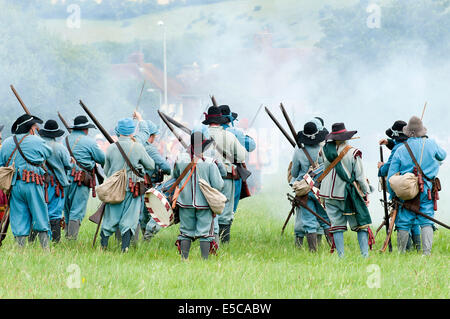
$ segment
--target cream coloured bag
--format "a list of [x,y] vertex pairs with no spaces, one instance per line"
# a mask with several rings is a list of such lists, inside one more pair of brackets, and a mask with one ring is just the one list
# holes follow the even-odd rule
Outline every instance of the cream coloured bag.
[[403,200],[406,201],[414,199],[419,193],[419,187],[418,176],[412,173],[408,173],[401,175],[398,173],[394,175],[389,179],[390,186],[397,196],[398,197]]
[[297,196],[301,197],[307,195],[312,189],[310,185],[306,182],[307,181],[303,179],[299,181],[295,181],[292,186],[292,187],[295,192]]
[[227,202],[227,199],[225,195],[224,195],[219,191],[211,186],[208,182],[203,179],[200,178],[199,181],[200,190],[201,190],[209,205],[214,214],[220,215],[223,211],[225,207],[225,203]]
[[125,167],[112,175],[106,179],[104,181],[100,186],[96,187],[97,197],[103,202],[109,204],[117,204],[122,202],[125,198],[127,186],[127,171]]
[[6,194],[10,193],[12,181],[15,171],[15,167],[14,162],[11,166],[3,167],[0,168],[0,189]]

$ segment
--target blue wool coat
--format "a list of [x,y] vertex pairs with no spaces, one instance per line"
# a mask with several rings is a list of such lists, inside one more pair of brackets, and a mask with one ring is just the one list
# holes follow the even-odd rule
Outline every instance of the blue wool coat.
[[[9,164],[10,166],[14,162],[16,170],[13,178],[10,199],[10,219],[11,229],[14,236],[28,236],[32,228],[38,232],[49,231],[49,219],[47,206],[45,202],[44,190],[44,186],[39,186],[34,183],[27,183],[16,177],[25,169],[43,175],[44,171],[42,168],[33,166],[27,163],[17,150]],[[34,135],[28,135],[23,141],[20,146],[27,159],[33,163],[37,164],[41,164],[51,156],[52,152],[51,148],[47,146],[42,138]],[[15,148],[15,144],[12,137],[8,137],[4,142],[0,152],[0,166],[6,166],[9,157]],[[15,135],[19,141],[26,135],[24,134]]]

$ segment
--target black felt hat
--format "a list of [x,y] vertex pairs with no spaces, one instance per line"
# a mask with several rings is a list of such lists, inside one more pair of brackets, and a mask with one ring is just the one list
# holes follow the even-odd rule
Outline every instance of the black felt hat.
[[386,134],[388,137],[398,141],[404,141],[408,139],[408,138],[403,132],[403,128],[407,126],[407,123],[403,121],[399,120],[395,122],[392,127],[386,130]]
[[21,116],[20,116],[13,124],[11,128],[11,133],[14,134],[23,134],[29,132],[29,131],[34,124],[41,124],[44,122],[39,118],[38,117],[31,115],[25,114]]
[[344,123],[336,123],[332,125],[332,132],[326,136],[326,140],[343,141],[349,140],[358,132],[356,131],[348,131],[346,128]]
[[227,105],[220,105],[219,108],[222,114],[225,118],[228,121],[226,122],[231,122],[230,118],[227,116],[232,116],[234,120],[236,120],[238,116],[238,114],[234,112],[231,112],[230,107]]
[[320,143],[324,141],[326,136],[329,133],[325,130],[319,130],[317,126],[314,122],[307,122],[304,126],[304,130],[297,133],[297,140],[298,144],[311,145],[315,145]]
[[202,123],[205,125],[214,124],[224,124],[228,123],[228,119],[222,116],[222,114],[219,107],[213,106],[212,106],[208,108],[208,113],[204,113],[205,117],[205,119]]
[[54,138],[60,137],[60,136],[64,135],[64,131],[60,129],[58,123],[54,120],[48,120],[45,124],[43,129],[39,129],[39,135],[43,137]]
[[80,130],[92,128],[96,129],[95,125],[94,125],[90,123],[89,122],[86,116],[82,115],[78,116],[74,119],[74,125],[69,129],[76,130]]

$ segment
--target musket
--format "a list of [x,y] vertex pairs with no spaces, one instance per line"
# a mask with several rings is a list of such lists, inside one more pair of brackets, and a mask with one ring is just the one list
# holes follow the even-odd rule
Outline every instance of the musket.
[[61,112],[57,112],[58,116],[62,123],[70,134],[72,132],[72,128],[71,130],[70,127],[66,121],[65,120],[60,113]]
[[23,108],[26,114],[31,115],[31,114],[27,107],[22,100],[18,93],[15,89],[13,85],[11,83],[10,87],[17,99]]
[[91,119],[103,135],[110,144],[114,144],[115,143],[111,136],[109,134],[103,127],[95,117],[92,113],[81,100],[79,102],[81,106]]
[[289,135],[280,124],[269,110],[266,106],[265,109],[266,112],[275,124],[280,130],[285,137],[286,137],[290,144],[294,147],[296,146],[296,143]]
[[312,210],[311,208],[306,205],[300,200],[299,200],[290,194],[288,192],[287,197],[288,195],[288,200],[292,202],[295,206],[299,207],[300,206],[306,209],[307,210],[316,217],[318,218],[326,224],[331,227],[331,223]]
[[384,243],[381,249],[381,252],[385,252],[387,248],[390,241],[392,235],[395,222],[398,212],[398,204],[395,204],[392,215],[392,220],[390,223],[388,232]]
[[[185,149],[189,149],[189,147],[181,137],[175,130],[171,123],[168,119],[168,115],[167,117],[165,114],[158,110],[158,114],[160,117],[177,139],[182,145]],[[189,131],[190,133],[190,130]]]
[[287,123],[293,137],[294,141],[296,141],[296,138],[297,134],[293,125],[288,114],[285,109],[282,103],[280,103],[280,108],[285,119]]
[[249,125],[249,128],[252,127],[255,121],[261,110],[263,106],[263,104],[261,104],[258,109],[255,115]]
[[284,231],[291,217],[294,213],[295,211],[295,207],[296,207],[293,203],[292,206],[291,211],[290,211],[286,220],[282,228],[281,235],[285,234],[284,233]]
[[[31,115],[31,113],[21,98],[18,93],[15,89],[13,85],[11,83],[10,87],[14,94],[24,110],[26,114]],[[39,130],[39,128],[35,128],[37,129],[38,132]]]
[[97,209],[96,213],[89,217],[89,220],[97,224],[97,226],[93,241],[92,247],[95,247],[96,238],[97,238],[100,226],[103,218],[106,205],[105,203],[102,203],[98,209]]
[[[382,181],[383,197],[384,206],[385,216],[386,234],[388,235],[390,225],[389,224],[389,211],[387,197],[387,186],[386,179],[383,175],[381,178]],[[380,160],[383,164],[384,163],[384,159],[383,150],[382,146],[380,144]],[[392,252],[392,243],[393,242],[389,241],[389,252]]]
[[[110,144],[114,144],[114,140],[112,138],[109,134],[103,127],[92,113],[85,105],[82,101],[83,100],[79,100],[81,106],[91,119],[106,139]],[[99,220],[93,242],[93,246],[95,244],[96,238],[100,227],[104,212],[104,209],[99,209],[94,215],[89,218],[92,222],[93,219],[97,219]],[[97,168],[96,171],[95,169],[97,177]],[[99,182],[100,184],[100,179]]]
[[425,214],[419,210],[413,207],[413,206],[406,203],[403,203],[396,199],[394,199],[393,202],[401,206],[407,210],[412,212],[423,217],[432,221],[435,223],[440,225],[447,229],[450,229],[450,226],[444,223],[437,220],[432,217]]

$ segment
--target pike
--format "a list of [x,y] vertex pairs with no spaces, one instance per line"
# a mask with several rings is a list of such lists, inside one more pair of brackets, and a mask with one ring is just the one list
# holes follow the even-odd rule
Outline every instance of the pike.
[[137,111],[143,92],[146,82],[146,80],[144,80],[141,90],[138,100],[135,110],[136,111]]
[[218,107],[218,104],[213,94],[212,96],[210,96],[213,106]]
[[[383,196],[384,209],[385,215],[384,220],[385,220],[384,224],[386,227],[386,233],[388,236],[389,232],[389,226],[390,228],[389,219],[389,213],[387,197],[387,186],[386,179],[383,175],[381,178],[382,182]],[[381,145],[380,146],[380,160],[383,164],[384,162],[384,158],[383,149]],[[390,239],[389,242],[389,252],[392,252],[392,243]],[[378,229],[377,232],[378,234]]]
[[[114,144],[114,141],[107,131],[104,128],[97,119],[82,101],[81,99],[79,102],[81,106],[91,119],[106,139],[110,144]],[[98,233],[104,213],[105,209],[105,205],[101,205],[95,214],[89,217],[89,220],[95,223],[98,222],[96,232],[94,236],[93,244],[93,248],[94,247]]]
[[294,147],[295,149],[296,143],[289,135],[284,129],[267,107],[265,107],[265,110],[266,112],[275,124],[293,147]]
[[252,127],[263,106],[263,104],[261,104],[258,109],[255,115],[249,125],[249,128]]

